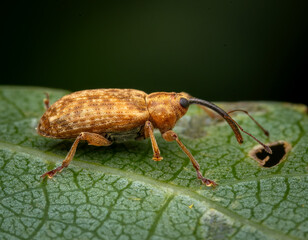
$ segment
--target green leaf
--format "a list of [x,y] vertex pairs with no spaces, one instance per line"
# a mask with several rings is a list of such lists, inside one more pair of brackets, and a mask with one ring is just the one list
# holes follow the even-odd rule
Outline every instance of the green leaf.
[[189,160],[175,143],[165,142],[158,133],[156,135],[164,161],[154,163],[152,159],[152,150],[149,140],[115,144],[109,147],[99,147],[89,146],[85,143],[80,144],[74,159],[68,168],[50,180],[41,180],[40,175],[48,170],[60,165],[71,145],[71,141],[48,139],[37,135],[35,128],[40,117],[44,112],[43,100],[45,91],[49,93],[52,103],[68,91],[37,88],[13,87],[1,87],[0,95],[0,239],[170,239],[308,239],[308,187],[307,166],[308,120],[305,106],[284,103],[260,102],[229,104],[220,104],[224,109],[243,108],[249,111],[271,134],[268,140],[246,115],[238,114],[233,116],[243,128],[264,142],[275,142],[281,139],[291,144],[292,148],[283,162],[270,168],[263,168],[247,154],[257,143],[250,138],[244,135],[245,142],[241,145],[237,143],[232,131],[225,122],[209,118],[203,111],[193,106],[174,129],[198,161],[204,174],[217,182],[219,186],[213,189],[201,185]]

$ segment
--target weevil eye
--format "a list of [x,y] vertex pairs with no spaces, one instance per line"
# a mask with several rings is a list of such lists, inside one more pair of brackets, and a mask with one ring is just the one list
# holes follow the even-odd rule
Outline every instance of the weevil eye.
[[188,108],[189,107],[189,103],[187,99],[185,98],[181,98],[180,101],[180,105],[184,108]]

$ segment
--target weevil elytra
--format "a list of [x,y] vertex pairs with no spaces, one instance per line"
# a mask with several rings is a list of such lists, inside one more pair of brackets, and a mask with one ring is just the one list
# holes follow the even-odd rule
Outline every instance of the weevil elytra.
[[[52,178],[56,173],[61,171],[69,165],[75,154],[78,143],[82,140],[87,141],[89,145],[100,146],[108,146],[115,142],[119,142],[127,140],[134,140],[150,138],[153,151],[153,160],[158,161],[163,160],[153,132],[154,128],[159,130],[163,138],[167,141],[176,141],[179,146],[189,158],[197,173],[198,179],[208,186],[216,186],[217,184],[213,181],[203,177],[198,163],[189,151],[180,140],[177,134],[172,130],[176,123],[187,111],[191,104],[197,104],[202,107],[206,107],[216,112],[225,119],[232,129],[238,142],[242,144],[243,140],[240,130],[253,138],[264,147],[267,152],[271,153],[271,149],[243,129],[233,120],[229,114],[214,104],[210,102],[192,97],[188,93],[160,92],[148,94],[142,91],[131,89],[97,89],[74,92],[61,98],[49,107],[49,98],[44,100],[46,111],[41,118],[37,127],[37,131],[40,135],[51,138],[66,139],[75,139],[75,140],[70,150],[60,166],[43,174],[41,177],[47,177]],[[256,122],[245,110],[233,110],[245,112]],[[257,123],[260,128],[268,135],[268,133]]]

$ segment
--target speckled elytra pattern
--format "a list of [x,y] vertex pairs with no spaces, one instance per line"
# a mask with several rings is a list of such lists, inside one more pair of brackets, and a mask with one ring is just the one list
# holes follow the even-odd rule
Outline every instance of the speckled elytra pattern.
[[64,96],[50,107],[42,117],[39,124],[38,129],[39,134],[49,137],[60,138],[73,138],[79,135],[80,132],[87,132],[100,133],[128,131],[136,128],[143,124],[149,118],[149,114],[147,110],[145,101],[146,93],[136,90],[125,89],[121,90],[113,89],[100,89],[96,90],[86,90],[77,92]]

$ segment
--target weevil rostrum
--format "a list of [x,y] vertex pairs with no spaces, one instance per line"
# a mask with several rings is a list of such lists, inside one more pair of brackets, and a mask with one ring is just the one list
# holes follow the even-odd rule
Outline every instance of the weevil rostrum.
[[[210,102],[192,97],[188,93],[162,92],[158,92],[147,94],[142,91],[131,89],[95,89],[75,92],[64,96],[49,107],[49,98],[44,99],[46,111],[41,118],[36,131],[41,135],[45,137],[61,139],[75,139],[70,150],[60,166],[43,174],[41,177],[47,177],[51,178],[58,172],[60,172],[69,165],[75,154],[78,143],[82,140],[87,141],[89,145],[100,146],[108,146],[115,142],[120,142],[128,140],[137,140],[150,138],[153,151],[153,161],[162,161],[162,159],[159,148],[154,135],[154,129],[158,129],[163,137],[166,141],[175,141],[188,157],[196,171],[198,179],[204,184],[208,186],[216,186],[217,184],[213,181],[204,177],[201,172],[199,164],[190,152],[180,140],[177,134],[172,130],[176,123],[187,111],[190,105],[194,104],[211,109],[223,117],[230,126],[233,131],[238,142],[242,144],[243,140],[240,130],[252,137],[263,146],[268,153],[271,153],[271,149],[253,136],[244,130],[233,120],[229,114],[214,104]],[[233,110],[247,113],[267,135],[269,133],[261,127],[245,110]]]

